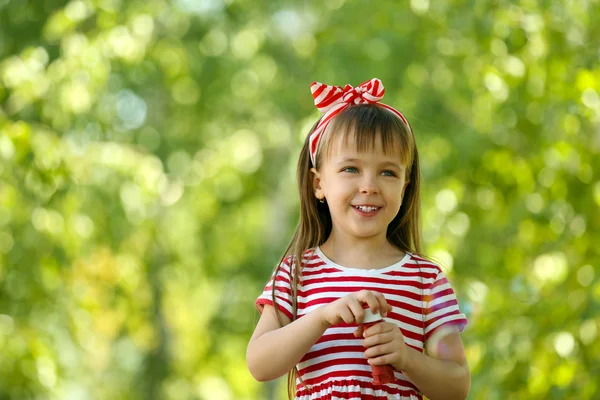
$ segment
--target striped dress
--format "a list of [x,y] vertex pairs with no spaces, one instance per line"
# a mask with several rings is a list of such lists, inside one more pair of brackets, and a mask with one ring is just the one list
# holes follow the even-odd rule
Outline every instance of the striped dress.
[[[461,332],[467,323],[466,317],[459,309],[457,299],[447,279],[439,266],[425,259],[409,253],[398,263],[379,269],[357,269],[340,266],[330,261],[318,247],[305,253],[301,282],[298,289],[298,318],[325,304],[332,302],[350,293],[364,289],[381,292],[393,309],[385,319],[397,325],[403,333],[405,344],[423,353],[424,342],[443,326],[456,325]],[[360,338],[355,338],[353,333],[358,326],[343,323],[329,327],[297,365],[303,384],[297,379],[296,400],[321,399],[422,399],[422,393],[400,372],[395,372],[396,383],[378,386],[373,384],[371,368],[363,354],[365,349]],[[292,306],[290,280],[290,257],[282,263],[276,278],[272,277],[256,301],[257,308],[261,313],[264,305],[272,305],[271,288],[275,281],[276,307],[292,320]]]

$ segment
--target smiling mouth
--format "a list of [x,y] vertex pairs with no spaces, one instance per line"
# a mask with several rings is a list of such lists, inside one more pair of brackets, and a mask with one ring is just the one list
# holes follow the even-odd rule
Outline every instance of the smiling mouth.
[[365,212],[367,213],[376,211],[380,209],[382,207],[370,206],[352,206],[355,208],[359,210],[360,211]]

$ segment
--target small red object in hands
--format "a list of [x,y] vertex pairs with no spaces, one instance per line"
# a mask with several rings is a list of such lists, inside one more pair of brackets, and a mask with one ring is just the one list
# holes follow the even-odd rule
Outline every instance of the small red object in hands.
[[[376,366],[371,366],[372,370],[372,374],[374,381],[374,385],[381,385],[389,383],[394,383],[396,380],[394,374],[394,368],[390,365],[386,365]],[[379,313],[374,313],[369,309],[365,309],[365,318],[363,324],[363,329],[365,330],[374,325],[378,323],[383,321],[383,319]]]

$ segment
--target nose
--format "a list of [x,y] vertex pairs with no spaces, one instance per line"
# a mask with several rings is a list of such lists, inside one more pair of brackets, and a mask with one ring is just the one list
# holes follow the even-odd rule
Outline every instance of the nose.
[[362,181],[361,179],[360,190],[361,194],[378,194],[379,192],[377,177],[370,174],[365,174],[364,173]]

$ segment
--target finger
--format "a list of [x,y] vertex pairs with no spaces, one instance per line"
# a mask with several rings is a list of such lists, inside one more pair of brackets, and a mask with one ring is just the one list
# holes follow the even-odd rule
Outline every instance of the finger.
[[376,292],[372,292],[378,304],[378,307],[381,311],[381,315],[385,317],[388,314],[389,310],[388,304],[385,298],[382,293]]
[[374,325],[369,327],[363,330],[363,337],[366,337],[364,338],[377,334],[378,330],[377,325],[379,325],[380,324],[376,324]]
[[354,336],[358,338],[358,337],[362,337],[363,333],[363,326],[361,325],[359,325],[357,329],[354,332]]
[[356,323],[361,324],[364,320],[365,313],[363,308],[360,302],[356,299],[352,299],[348,304],[348,306],[352,313],[354,317],[354,321],[356,321]]
[[364,354],[365,358],[370,359],[385,355],[389,353],[391,349],[387,349],[385,345],[378,345],[376,346],[369,347],[365,350]]
[[344,322],[348,324],[352,324],[354,321],[354,317],[353,313],[349,308],[345,307],[341,310],[340,315],[340,316]]
[[371,290],[362,290],[358,292],[357,291],[356,298],[361,304],[367,304],[369,309],[374,313],[378,313],[379,311],[379,303]]
[[390,343],[394,341],[395,336],[389,332],[384,333],[370,334],[363,339],[363,345],[366,347],[371,347],[376,345]]
[[368,358],[367,362],[371,365],[384,365],[391,364],[392,362],[390,356],[391,355],[386,354],[381,356],[373,358]]
[[388,332],[392,332],[397,327],[393,324],[386,322],[380,322],[370,327],[363,332],[363,336],[366,337],[372,336]]

